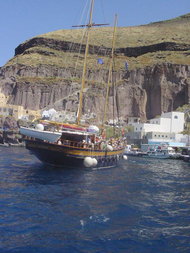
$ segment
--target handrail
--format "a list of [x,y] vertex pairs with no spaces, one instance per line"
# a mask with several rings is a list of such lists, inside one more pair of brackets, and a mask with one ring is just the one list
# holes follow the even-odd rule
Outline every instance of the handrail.
[[[27,140],[39,140],[41,142],[52,143],[50,144],[58,145],[66,147],[70,148],[68,147],[70,147],[82,149],[96,150],[107,151],[107,152],[110,151],[105,148],[102,148],[101,146],[101,142],[95,143],[96,144],[92,143],[86,143],[67,140],[59,140],[58,142],[54,143],[46,141],[40,140],[41,139],[36,139],[32,137],[25,136],[24,139]],[[113,151],[120,149],[121,149],[125,148],[123,146],[119,147],[120,146],[115,147],[111,146],[113,147]]]

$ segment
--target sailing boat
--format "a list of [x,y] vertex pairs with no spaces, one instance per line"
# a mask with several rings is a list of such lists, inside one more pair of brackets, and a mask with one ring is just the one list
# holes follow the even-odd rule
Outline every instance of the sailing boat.
[[[92,17],[94,2],[94,0],[91,0],[91,5],[89,19],[89,23],[86,25],[87,29],[87,35],[86,46],[83,69],[81,90],[79,100],[79,107],[77,117],[77,125],[63,124],[60,125],[61,131],[56,132],[44,131],[42,124],[38,124],[36,129],[21,127],[20,132],[24,137],[26,148],[32,152],[38,159],[45,163],[67,167],[111,167],[116,165],[119,160],[123,158],[124,146],[121,138],[113,139],[115,138],[106,139],[102,134],[101,136],[98,126],[80,127],[82,108],[83,94],[86,78],[86,66],[89,44],[89,31],[92,26],[96,26],[92,22]],[[114,33],[113,37],[111,59],[108,77],[108,81],[106,95],[106,99],[108,99],[109,89],[113,64],[114,48],[115,25],[114,28]],[[107,108],[107,100],[104,109],[104,115],[106,114]],[[105,115],[103,120],[105,123]]]

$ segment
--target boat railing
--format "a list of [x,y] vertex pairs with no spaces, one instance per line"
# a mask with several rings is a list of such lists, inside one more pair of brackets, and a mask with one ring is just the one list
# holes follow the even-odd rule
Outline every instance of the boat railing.
[[91,149],[96,150],[101,149],[101,147],[100,143],[95,143],[97,144],[91,143],[78,142],[72,141],[64,140],[59,144],[62,145],[70,147],[74,147],[86,149]]
[[[106,144],[104,142],[90,143],[85,142],[81,141],[76,141],[61,139],[59,139],[55,144],[61,145],[69,148],[70,147],[80,148],[83,149],[100,150],[106,150]],[[25,138],[23,139],[30,140],[37,140],[41,142],[43,142],[52,143],[46,140],[42,140],[31,137],[25,136]],[[118,150],[116,149],[120,148],[122,149],[123,147],[119,145],[112,145],[113,150]]]
[[[102,142],[95,143],[79,142],[67,140],[63,140],[59,143],[58,141],[59,146],[60,145],[71,147],[75,147],[84,149],[99,150],[106,150],[106,146],[104,144],[102,147]],[[112,145],[113,149],[114,150],[118,150],[116,149],[121,148],[121,149],[124,147],[115,146],[113,147]]]

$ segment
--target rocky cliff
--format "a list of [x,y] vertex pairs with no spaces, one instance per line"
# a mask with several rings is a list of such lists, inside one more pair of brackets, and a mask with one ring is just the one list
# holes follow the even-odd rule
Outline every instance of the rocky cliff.
[[[125,120],[130,116],[136,116],[142,119],[151,118],[164,112],[174,110],[178,107],[190,102],[190,41],[189,36],[185,36],[190,30],[190,15],[188,14],[174,20],[152,24],[146,26],[130,28],[119,28],[118,33],[119,43],[116,49],[116,54],[115,69],[113,79],[115,82],[115,89],[110,88],[109,101],[110,108],[115,107],[114,112]],[[81,31],[77,30],[68,31],[62,30],[37,37],[27,41],[17,47],[15,51],[15,57],[10,60],[7,64],[0,69],[0,87],[2,92],[9,98],[7,103],[21,105],[29,109],[40,109],[53,107],[58,110],[77,111],[78,102],[82,69],[82,64],[84,57],[84,43],[80,44],[78,37]],[[89,52],[89,67],[87,71],[88,80],[84,97],[84,102],[83,113],[95,112],[97,116],[97,120],[101,120],[104,105],[104,101],[106,90],[105,86],[108,75],[109,54],[111,49],[108,40],[111,28],[101,29],[93,29]],[[99,56],[104,60],[104,64],[100,66],[96,63]],[[104,42],[103,44],[96,40],[101,34]],[[129,69],[125,69],[124,64],[127,59],[129,65]],[[111,117],[112,111],[110,109],[108,117]],[[146,31],[146,37],[144,37],[144,31]]]

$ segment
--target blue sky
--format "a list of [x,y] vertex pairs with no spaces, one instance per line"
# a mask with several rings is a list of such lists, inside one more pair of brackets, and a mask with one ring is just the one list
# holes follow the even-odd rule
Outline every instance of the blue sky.
[[[14,56],[14,50],[18,45],[26,40],[38,35],[60,29],[70,29],[72,25],[76,25],[85,21],[82,18],[85,8],[90,0],[0,0],[0,66],[3,66],[8,60]],[[108,22],[112,26],[115,13],[118,13],[118,26],[133,26],[145,24],[152,22],[164,20],[176,17],[190,12],[190,0],[95,0],[94,19],[92,19],[98,23]]]

